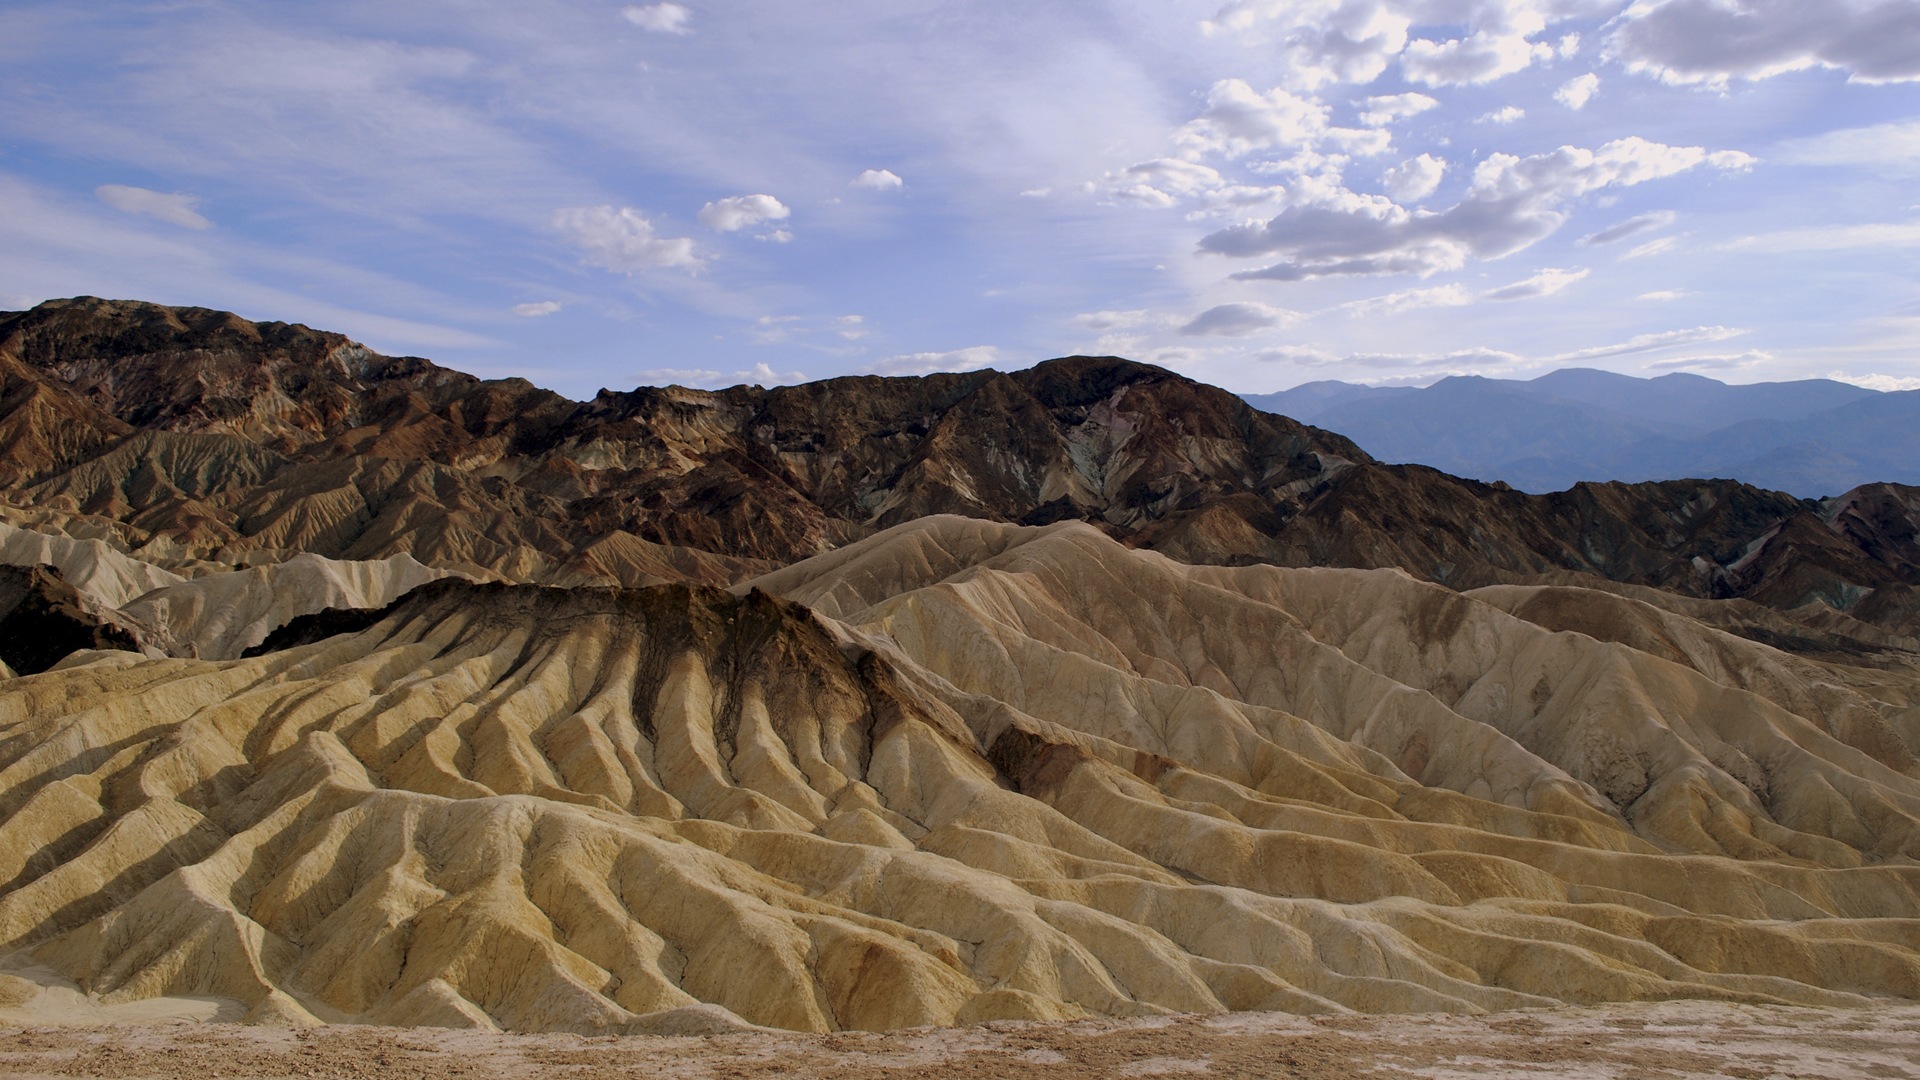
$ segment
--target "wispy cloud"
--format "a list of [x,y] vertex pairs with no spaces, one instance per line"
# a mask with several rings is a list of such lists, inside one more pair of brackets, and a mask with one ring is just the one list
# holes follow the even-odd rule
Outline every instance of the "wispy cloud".
[[183,194],[166,194],[128,185],[108,184],[96,188],[95,194],[103,202],[119,211],[146,216],[186,228],[202,230],[211,228],[213,223],[194,209],[200,201],[195,197]]
[[1548,364],[1568,364],[1624,356],[1637,355],[1690,345],[1723,341],[1746,335],[1749,330],[1719,326],[1702,326],[1692,328],[1641,334],[1623,342],[1567,352],[1545,358],[1542,362]]

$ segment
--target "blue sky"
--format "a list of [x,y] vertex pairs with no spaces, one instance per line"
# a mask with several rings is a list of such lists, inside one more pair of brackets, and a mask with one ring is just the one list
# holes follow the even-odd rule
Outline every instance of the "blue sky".
[[1519,376],[1576,364],[1646,375],[1687,369],[1738,382],[1832,374],[1884,388],[1920,387],[1920,0],[1097,0],[1041,5],[995,1],[683,2],[138,3],[0,2],[0,307],[83,293],[215,307],[343,331],[385,352],[419,354],[484,376],[520,375],[574,397],[646,383],[767,384],[851,373],[1013,368],[1074,351],[1127,354],[1239,391],[1269,391],[1320,378],[1423,383],[1453,372]]

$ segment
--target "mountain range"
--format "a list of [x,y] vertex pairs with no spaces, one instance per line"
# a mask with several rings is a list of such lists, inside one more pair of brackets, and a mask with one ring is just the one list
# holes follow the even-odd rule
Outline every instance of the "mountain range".
[[1722,479],[1583,484],[1547,495],[1377,460],[1363,445],[1163,370],[1113,357],[1067,357],[1016,372],[834,380],[794,387],[604,391],[588,402],[373,352],[339,335],[213,311],[81,298],[0,316],[0,1025],[130,1020],[190,998],[237,1022],[698,1035],[767,1028],[809,1031],[1226,1011],[1461,1012],[1684,998],[1767,1005],[1862,1007],[1920,996],[1920,490],[1879,481],[1818,501]]
[[1729,478],[1806,497],[1830,497],[1872,482],[1920,483],[1920,391],[1881,392],[1827,379],[1733,385],[1686,372],[1644,379],[1591,369],[1562,369],[1528,381],[1452,376],[1424,388],[1367,386],[1326,380],[1277,393],[1245,396],[1256,407],[1342,431],[1385,461],[1422,463],[1460,476],[1502,481],[1531,492],[1560,491],[1582,481]]

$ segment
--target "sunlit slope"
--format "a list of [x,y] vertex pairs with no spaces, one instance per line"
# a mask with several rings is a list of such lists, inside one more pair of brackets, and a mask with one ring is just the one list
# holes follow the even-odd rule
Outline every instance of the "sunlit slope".
[[1192,567],[1121,547],[1084,524],[1029,529],[937,516],[769,575],[735,595],[687,584],[623,591],[434,582],[414,591],[370,629],[244,661],[214,662],[83,653],[59,671],[0,682],[0,943],[108,999],[208,993],[245,1001],[257,1019],[348,1020],[596,1031],[649,1029],[661,1011],[709,1002],[753,1023],[810,1030],[1173,1010],[1460,1010],[1681,996],[1815,1003],[1920,997],[1920,818],[1909,657],[1888,651],[1847,666],[1792,656],[1623,597],[1571,626],[1544,586],[1459,595],[1391,571]]

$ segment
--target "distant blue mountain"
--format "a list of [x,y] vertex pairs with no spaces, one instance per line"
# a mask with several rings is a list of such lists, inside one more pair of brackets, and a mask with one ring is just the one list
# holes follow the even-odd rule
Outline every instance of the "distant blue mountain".
[[1533,493],[1562,490],[1580,481],[1730,478],[1806,497],[1825,497],[1877,480],[1920,485],[1920,392],[1883,393],[1827,379],[1731,386],[1699,375],[1676,373],[1648,380],[1591,369],[1562,369],[1529,381],[1452,376],[1423,389],[1370,387],[1334,381],[1315,382],[1274,394],[1244,396],[1254,406],[1345,434],[1382,461],[1420,463],[1474,479],[1503,481]]

